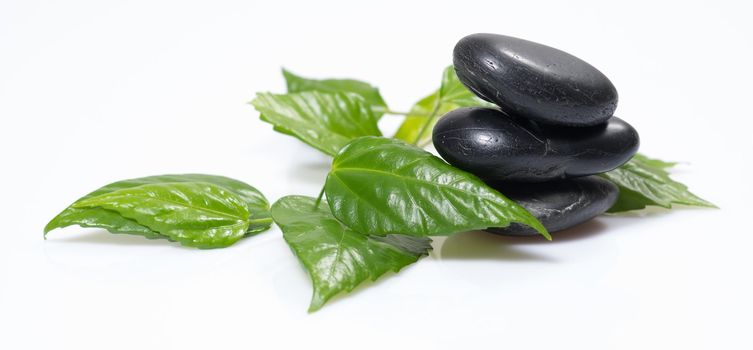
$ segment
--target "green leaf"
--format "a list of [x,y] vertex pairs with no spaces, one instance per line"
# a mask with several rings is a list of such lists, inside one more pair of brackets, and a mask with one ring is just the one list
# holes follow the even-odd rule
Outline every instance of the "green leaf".
[[678,162],[668,162],[656,159],[649,158],[639,153],[634,155],[633,160],[640,162],[645,165],[649,167],[664,169],[668,169],[674,167]]
[[369,236],[353,231],[333,217],[325,200],[317,205],[315,198],[300,196],[288,196],[280,199],[273,205],[271,210],[273,219],[281,229],[285,240],[306,269],[312,279],[314,290],[309,310],[311,312],[320,309],[330,298],[343,291],[348,292],[367,279],[374,280],[389,271],[397,272],[402,268],[417,261],[421,257],[428,254],[431,247],[429,238],[400,235],[390,235],[382,237]]
[[440,88],[440,99],[441,103],[446,103],[454,105],[457,107],[471,107],[483,105],[488,106],[493,106],[493,105],[480,99],[462,84],[457,76],[453,66],[449,66],[443,71],[443,75]]
[[283,69],[282,72],[286,82],[288,93],[294,93],[308,91],[317,91],[327,93],[352,93],[360,96],[372,109],[376,118],[380,118],[387,107],[386,103],[380,94],[379,89],[365,82],[351,79],[325,79],[321,80],[305,78],[294,74],[287,70]]
[[116,212],[100,208],[75,208],[74,205],[86,199],[123,189],[149,184],[180,182],[206,182],[221,186],[230,191],[244,200],[248,211],[251,213],[247,234],[257,233],[267,229],[272,225],[269,216],[269,204],[265,197],[255,188],[243,182],[221,176],[201,174],[174,174],[145,177],[125,180],[112,183],[102,187],[90,193],[79,199],[59,214],[48,223],[44,230],[45,235],[53,229],[76,225],[87,227],[103,228],[113,233],[124,233],[141,235],[151,239],[166,237],[135,221],[121,216]]
[[329,155],[333,156],[346,144],[351,140],[361,136],[382,135],[377,126],[377,120],[369,107],[361,98],[354,95],[343,93],[324,93],[316,91],[305,92],[281,95],[266,93],[259,93],[251,103],[261,114],[260,118],[264,121],[273,124],[276,131],[296,137],[311,146]]
[[353,141],[343,148],[335,158],[325,184],[325,192],[334,216],[354,230],[379,235],[398,233],[416,236],[445,235],[465,231],[508,226],[512,221],[532,227],[549,239],[548,233],[539,221],[523,208],[485,184],[474,175],[455,168],[428,152],[399,140],[376,137],[364,137]]
[[[439,94],[439,89],[419,101],[412,107],[402,123],[393,137],[399,139],[412,143],[417,140],[419,144],[431,138],[431,132],[438,118],[435,116],[441,116],[458,107],[451,104],[438,102]],[[421,133],[421,137],[419,139],[419,133]],[[422,128],[425,131],[421,132]]]
[[417,140],[421,143],[425,142],[431,138],[431,132],[439,117],[454,109],[462,107],[485,106],[492,106],[492,105],[478,98],[459,81],[453,67],[449,66],[444,70],[441,84],[439,89],[417,102],[411,109],[403,122],[394,136],[396,138],[412,143]]
[[616,203],[608,212],[613,213],[641,209],[647,206],[658,206],[671,209],[672,204],[706,207],[717,207],[712,204],[689,192],[686,186],[671,179],[666,169],[672,167],[675,163],[666,162],[650,158],[637,154],[627,163],[616,169],[600,175],[616,184],[620,190],[620,195]]
[[75,204],[73,208],[101,208],[115,212],[184,245],[201,248],[217,248],[231,245],[244,236],[249,225],[249,213],[245,201],[239,196],[227,189],[207,182],[169,182],[167,183],[149,184],[118,190],[82,200]]

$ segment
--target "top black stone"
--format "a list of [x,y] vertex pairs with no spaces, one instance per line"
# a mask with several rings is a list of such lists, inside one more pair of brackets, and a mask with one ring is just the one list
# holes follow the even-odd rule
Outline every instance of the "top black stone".
[[460,40],[454,48],[454,66],[460,80],[463,84],[480,97],[496,104],[504,111],[539,122],[552,124],[572,126],[588,126],[602,123],[612,116],[617,106],[618,96],[616,89],[609,79],[597,69],[586,62],[561,50],[526,40],[495,34],[472,34]]

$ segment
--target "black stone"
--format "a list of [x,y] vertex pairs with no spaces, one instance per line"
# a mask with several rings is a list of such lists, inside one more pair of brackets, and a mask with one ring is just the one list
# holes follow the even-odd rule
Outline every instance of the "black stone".
[[[536,184],[510,183],[491,183],[490,185],[531,212],[544,226],[550,233],[567,229],[589,220],[607,211],[616,202],[619,192],[617,186],[607,180],[594,176]],[[486,231],[498,234],[521,236],[538,235],[536,231],[525,225],[515,223],[503,228],[491,228]]]
[[589,127],[567,127],[538,124],[527,120],[508,116],[496,109],[482,108],[459,108],[448,113],[439,120],[433,130],[433,143],[439,154],[450,164],[487,180],[504,181],[541,182],[564,178],[591,175],[609,171],[627,162],[639,148],[639,136],[634,128],[619,118],[614,117],[602,124]]
[[617,90],[607,77],[594,67],[579,58],[557,49],[529,41],[507,36],[492,34],[472,34],[460,40],[454,48],[454,64],[457,75],[462,83],[481,98],[496,104],[505,112],[518,115],[538,122],[574,126],[587,126],[602,123],[612,116],[617,105],[618,97]]

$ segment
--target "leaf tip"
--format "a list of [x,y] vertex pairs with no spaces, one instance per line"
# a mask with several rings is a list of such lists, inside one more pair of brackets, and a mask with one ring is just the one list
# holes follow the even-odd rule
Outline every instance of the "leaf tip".
[[317,311],[321,308],[322,305],[314,305],[312,302],[309,307],[307,311],[309,313],[313,313]]
[[534,218],[535,221],[531,223],[524,223],[535,230],[540,234],[546,239],[549,241],[552,241],[552,237],[551,235],[541,222]]
[[702,198],[695,196],[699,199],[699,203],[696,204],[699,206],[714,209],[720,209],[720,207],[713,203]]
[[548,231],[538,219],[528,212],[526,211],[528,214],[530,218],[530,220],[525,222],[520,222],[523,224],[532,228],[537,232],[540,234],[549,241],[553,241],[551,235]]
[[315,289],[308,309],[308,313],[312,313],[317,311],[321,309],[327,301],[329,299],[323,295],[317,290]]
[[44,227],[43,232],[43,237],[46,241],[47,237],[47,234],[54,229],[59,227],[55,221],[56,218],[52,220]]
[[543,231],[539,231],[548,241],[552,241],[552,237],[550,233],[546,230],[544,229]]

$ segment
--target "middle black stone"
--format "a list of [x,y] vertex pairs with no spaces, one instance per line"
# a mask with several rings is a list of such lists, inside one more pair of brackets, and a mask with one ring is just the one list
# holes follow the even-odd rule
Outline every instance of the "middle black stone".
[[442,158],[452,165],[472,173],[485,180],[500,181],[541,182],[565,178],[597,174],[612,170],[627,162],[638,151],[639,139],[637,131],[623,120],[612,116],[606,123],[589,127],[570,127],[539,125],[530,121],[509,116],[496,109],[471,107],[453,110],[441,118],[433,129],[433,144]]

